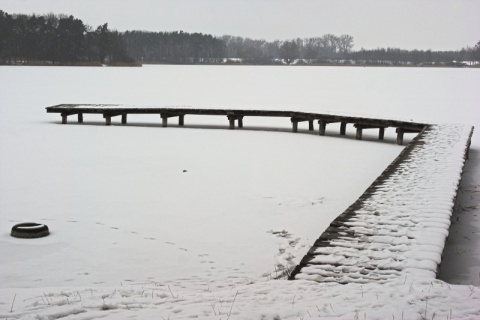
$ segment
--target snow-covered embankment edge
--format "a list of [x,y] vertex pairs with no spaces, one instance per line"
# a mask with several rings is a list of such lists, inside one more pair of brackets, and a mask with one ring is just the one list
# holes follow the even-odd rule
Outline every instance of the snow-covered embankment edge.
[[464,125],[450,124],[430,125],[414,139],[360,198],[334,221],[320,237],[298,267],[293,271],[292,278],[313,280],[321,282],[366,283],[373,281],[385,282],[400,277],[410,277],[424,279],[435,279],[440,266],[442,254],[449,231],[450,221],[469,148],[474,127]]

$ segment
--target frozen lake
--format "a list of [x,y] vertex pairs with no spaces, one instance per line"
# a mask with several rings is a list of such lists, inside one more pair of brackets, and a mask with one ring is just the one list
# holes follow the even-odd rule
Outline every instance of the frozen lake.
[[[60,116],[45,113],[45,107],[62,103],[111,103],[141,105],[287,110],[340,113],[436,123],[457,122],[480,126],[480,114],[478,110],[480,71],[472,69],[203,66],[146,66],[138,68],[0,67],[0,253],[9,260],[0,266],[0,282],[3,288],[31,288],[108,285],[123,283],[162,282],[185,290],[220,289],[264,281],[275,275],[280,266],[295,264],[333,219],[355,200],[398,154],[403,148],[394,144],[394,129],[387,130],[385,142],[376,141],[377,130],[363,132],[365,141],[355,141],[353,128],[347,129],[347,138],[339,138],[337,126],[328,126],[325,138],[306,132],[307,125],[301,122],[299,134],[291,133],[288,119],[266,119],[244,118],[244,130],[227,131],[228,120],[218,117],[185,117],[185,129],[174,125],[162,129],[160,118],[153,116],[130,116],[128,126],[120,126],[114,117],[112,127],[105,127],[101,115],[85,115],[85,124],[60,125]],[[452,258],[465,260],[466,270],[458,272],[454,264],[444,277],[453,282],[470,283],[478,274],[479,242],[477,208],[460,219],[476,223],[465,240],[452,250]],[[47,223],[53,232],[49,237],[32,241],[11,238],[8,234],[13,223],[27,220]],[[462,182],[467,190],[480,190],[479,160],[480,136],[478,129],[474,134],[467,169],[470,177]],[[279,237],[273,233],[286,230],[288,237]],[[478,192],[467,195],[478,202]]]

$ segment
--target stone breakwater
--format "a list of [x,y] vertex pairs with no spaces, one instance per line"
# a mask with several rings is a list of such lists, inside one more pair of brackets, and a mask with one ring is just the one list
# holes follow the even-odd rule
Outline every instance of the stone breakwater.
[[468,151],[474,127],[454,124],[428,125],[402,152],[371,185],[360,198],[330,224],[299,264],[291,273],[290,279],[306,279],[321,282],[355,283],[385,282],[395,278],[408,277],[435,278],[441,263],[444,246],[449,233],[450,220]]

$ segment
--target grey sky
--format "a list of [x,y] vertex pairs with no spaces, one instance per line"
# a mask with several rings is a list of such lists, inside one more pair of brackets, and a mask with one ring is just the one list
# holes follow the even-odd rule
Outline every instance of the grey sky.
[[202,32],[220,36],[225,34],[269,40],[312,37],[330,33],[338,35],[346,33],[352,35],[355,40],[355,49],[385,47],[393,47],[442,50],[459,49],[466,46],[472,46],[480,40],[480,0],[233,0],[0,0],[0,9],[10,13],[60,13],[71,14],[94,27],[107,22],[110,28],[121,31],[130,30]]

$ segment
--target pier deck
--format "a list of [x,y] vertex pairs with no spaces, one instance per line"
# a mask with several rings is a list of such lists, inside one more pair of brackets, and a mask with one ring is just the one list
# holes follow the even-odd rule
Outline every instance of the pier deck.
[[326,126],[331,123],[340,123],[340,134],[345,135],[347,124],[353,124],[356,129],[356,139],[361,141],[363,130],[368,129],[378,129],[378,138],[383,141],[385,128],[390,127],[396,128],[397,136],[396,143],[402,145],[404,133],[418,133],[424,129],[427,124],[413,122],[371,118],[326,114],[301,112],[293,111],[257,110],[227,109],[172,108],[154,107],[141,107],[117,105],[98,105],[63,104],[54,106],[46,107],[47,113],[59,113],[62,118],[62,123],[66,124],[69,116],[77,115],[77,122],[82,123],[84,114],[102,114],[106,125],[111,125],[113,117],[121,116],[121,124],[127,124],[127,118],[129,114],[155,114],[159,115],[162,121],[162,127],[168,127],[168,118],[178,117],[178,122],[179,126],[183,126],[185,122],[185,115],[226,116],[229,124],[229,129],[235,129],[235,122],[237,122],[237,127],[242,129],[244,117],[278,117],[289,118],[292,125],[292,132],[298,132],[298,122],[308,122],[310,131],[314,131],[314,122],[317,121],[319,127],[318,131],[319,135],[325,135]]

